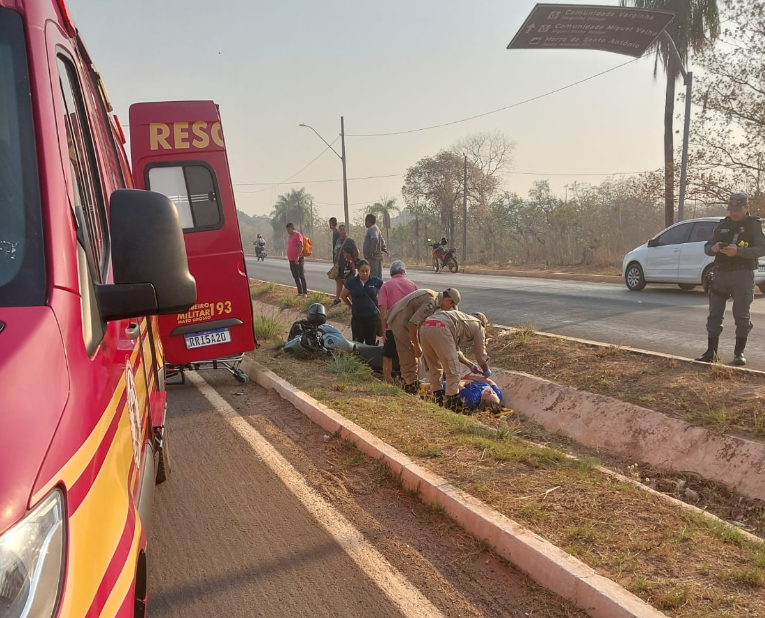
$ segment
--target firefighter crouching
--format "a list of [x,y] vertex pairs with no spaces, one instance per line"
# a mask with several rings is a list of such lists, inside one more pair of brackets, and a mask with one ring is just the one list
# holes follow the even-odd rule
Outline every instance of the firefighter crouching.
[[736,340],[733,365],[742,366],[747,364],[743,354],[752,324],[750,320],[750,307],[754,297],[754,271],[758,266],[758,258],[765,255],[765,239],[760,219],[749,215],[747,196],[741,192],[730,195],[728,206],[728,216],[717,225],[711,238],[705,245],[705,253],[715,256],[713,280],[709,292],[709,313],[707,322],[708,348],[696,361],[711,362],[716,361],[720,336],[722,332],[726,300],[733,297],[732,311],[736,327]]
[[[459,387],[461,372],[460,364],[471,368],[475,372],[480,368],[484,377],[490,377],[493,373],[489,370],[484,329],[488,326],[488,320],[483,313],[467,314],[457,310],[445,311],[441,310],[434,313],[423,322],[420,331],[420,342],[428,371],[428,379],[436,402],[451,410],[457,410],[459,406]],[[471,343],[477,360],[475,365],[465,358],[459,348]],[[441,389],[441,371],[446,373],[446,394]]]
[[423,321],[438,309],[445,310],[456,309],[461,297],[459,291],[455,288],[448,288],[439,294],[432,290],[422,289],[412,292],[396,303],[391,309],[387,317],[387,325],[391,328],[396,344],[399,360],[401,374],[404,381],[404,390],[409,393],[414,394],[418,392],[418,383],[417,360],[422,354],[419,338],[419,328]]

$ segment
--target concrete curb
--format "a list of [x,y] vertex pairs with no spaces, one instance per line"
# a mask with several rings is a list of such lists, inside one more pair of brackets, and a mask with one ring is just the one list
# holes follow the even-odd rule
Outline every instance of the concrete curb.
[[765,443],[727,434],[721,434],[634,404],[555,383],[525,373],[496,369],[494,379],[500,387],[509,406],[522,416],[551,432],[566,436],[586,446],[605,450],[665,469],[680,472],[689,472],[729,487],[750,498],[765,500],[765,485],[761,482],[765,471]]
[[242,367],[251,379],[267,389],[272,389],[327,432],[332,433],[338,432],[343,438],[351,440],[360,450],[370,457],[383,461],[395,475],[399,476],[405,488],[417,491],[422,501],[443,508],[446,514],[473,536],[488,543],[498,554],[512,563],[541,585],[578,606],[595,618],[659,618],[665,615],[557,547],[415,463],[403,454],[365,430],[296,388],[250,358],[246,358]]

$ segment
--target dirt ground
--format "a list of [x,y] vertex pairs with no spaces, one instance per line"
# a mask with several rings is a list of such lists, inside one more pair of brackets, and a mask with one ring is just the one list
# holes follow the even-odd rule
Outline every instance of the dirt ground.
[[765,547],[746,540],[735,528],[710,521],[597,471],[592,460],[569,460],[559,448],[531,444],[522,438],[523,429],[512,420],[483,419],[499,428],[493,433],[474,418],[451,413],[370,378],[368,372],[336,359],[297,360],[271,346],[265,346],[254,355],[275,372],[424,465],[528,527],[669,615],[677,618],[765,616]]

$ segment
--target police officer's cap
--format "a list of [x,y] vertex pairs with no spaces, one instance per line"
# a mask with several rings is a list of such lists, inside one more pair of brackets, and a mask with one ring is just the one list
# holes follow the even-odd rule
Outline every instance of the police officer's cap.
[[734,193],[730,195],[728,203],[728,210],[733,209],[744,208],[747,204],[747,195],[744,193]]
[[443,298],[448,298],[452,299],[454,303],[454,306],[456,309],[461,299],[461,295],[459,291],[455,288],[447,288],[442,294]]

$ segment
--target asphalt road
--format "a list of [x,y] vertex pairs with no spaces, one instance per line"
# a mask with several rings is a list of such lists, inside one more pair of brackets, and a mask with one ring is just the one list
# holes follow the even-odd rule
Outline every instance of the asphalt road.
[[[630,292],[624,285],[469,274],[433,273],[413,270],[407,275],[421,287],[428,287],[437,291],[452,286],[458,288],[462,295],[461,309],[467,311],[483,311],[493,323],[510,326],[531,325],[540,330],[614,344],[673,354],[693,358],[706,349],[707,297],[698,289],[689,293],[671,285],[650,285],[641,292]],[[765,370],[765,297],[758,292],[752,306],[752,321],[755,327],[750,336],[746,354],[749,368]],[[263,263],[248,257],[247,266],[250,277],[294,285],[288,266],[285,260],[268,258]],[[309,288],[334,293],[334,283],[325,277],[330,265],[325,263],[306,262],[306,277]],[[729,302],[720,349],[723,362],[732,361],[735,332]]]
[[436,513],[381,474],[377,463],[362,456],[341,439],[329,436],[277,395],[251,383],[242,386],[224,371],[189,374],[187,384],[168,386],[168,423],[172,465],[169,480],[157,488],[149,536],[149,614],[154,618],[252,618],[292,618],[297,616],[392,618],[522,617],[534,615],[556,618],[585,616],[553,595],[536,586]]

